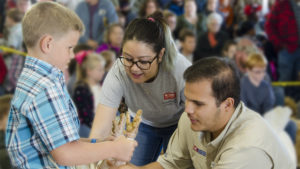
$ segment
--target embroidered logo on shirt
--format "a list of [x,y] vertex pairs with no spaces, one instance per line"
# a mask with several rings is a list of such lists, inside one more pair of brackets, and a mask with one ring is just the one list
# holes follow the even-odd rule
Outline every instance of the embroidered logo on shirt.
[[164,96],[164,100],[166,100],[175,99],[176,97],[176,93],[165,93]]
[[206,152],[200,149],[194,145],[193,150],[200,154],[201,155],[206,157]]
[[106,10],[104,9],[100,9],[98,12],[99,15],[101,16],[106,15]]

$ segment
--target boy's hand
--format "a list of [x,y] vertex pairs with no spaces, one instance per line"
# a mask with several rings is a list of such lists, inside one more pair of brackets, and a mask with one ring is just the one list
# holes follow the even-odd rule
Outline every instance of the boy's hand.
[[115,152],[114,158],[118,160],[125,161],[125,162],[130,161],[133,154],[133,152],[136,146],[137,146],[137,142],[134,140],[128,139],[124,136],[121,136],[115,140],[113,149],[114,148],[113,152]]

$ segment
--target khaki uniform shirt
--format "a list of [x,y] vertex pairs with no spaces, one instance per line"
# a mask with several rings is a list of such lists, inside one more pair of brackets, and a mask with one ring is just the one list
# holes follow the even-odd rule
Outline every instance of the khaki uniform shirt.
[[165,169],[174,169],[172,168],[185,169],[193,168],[200,169],[295,169],[286,149],[269,125],[266,122],[259,114],[245,107],[243,103],[240,103],[224,129],[216,139],[211,140],[211,134],[208,132],[196,132],[191,129],[191,123],[186,113],[183,113],[179,122],[178,127],[171,137],[167,150],[167,152],[159,157],[158,161]]

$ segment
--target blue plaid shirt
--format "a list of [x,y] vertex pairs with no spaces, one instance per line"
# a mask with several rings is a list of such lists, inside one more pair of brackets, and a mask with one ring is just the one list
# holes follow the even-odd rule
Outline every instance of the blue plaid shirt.
[[[79,122],[75,106],[70,97],[67,91],[62,71],[45,62],[32,57],[26,57],[25,64],[19,79],[11,105],[6,132],[6,145],[13,165],[19,168],[30,169],[39,169],[44,168],[46,169],[55,168],[55,165],[51,162],[50,158],[52,158],[50,152],[60,146],[72,141],[79,139],[78,130],[79,126]],[[61,168],[67,168],[69,167],[59,166]]]

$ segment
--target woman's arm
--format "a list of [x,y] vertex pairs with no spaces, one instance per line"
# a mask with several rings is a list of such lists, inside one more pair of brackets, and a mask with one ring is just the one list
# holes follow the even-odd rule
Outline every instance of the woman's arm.
[[112,122],[115,118],[117,110],[117,108],[113,108],[100,104],[97,107],[97,108],[94,120],[92,126],[91,132],[90,134],[90,138],[95,138],[104,139],[108,137],[110,135],[112,126]]

